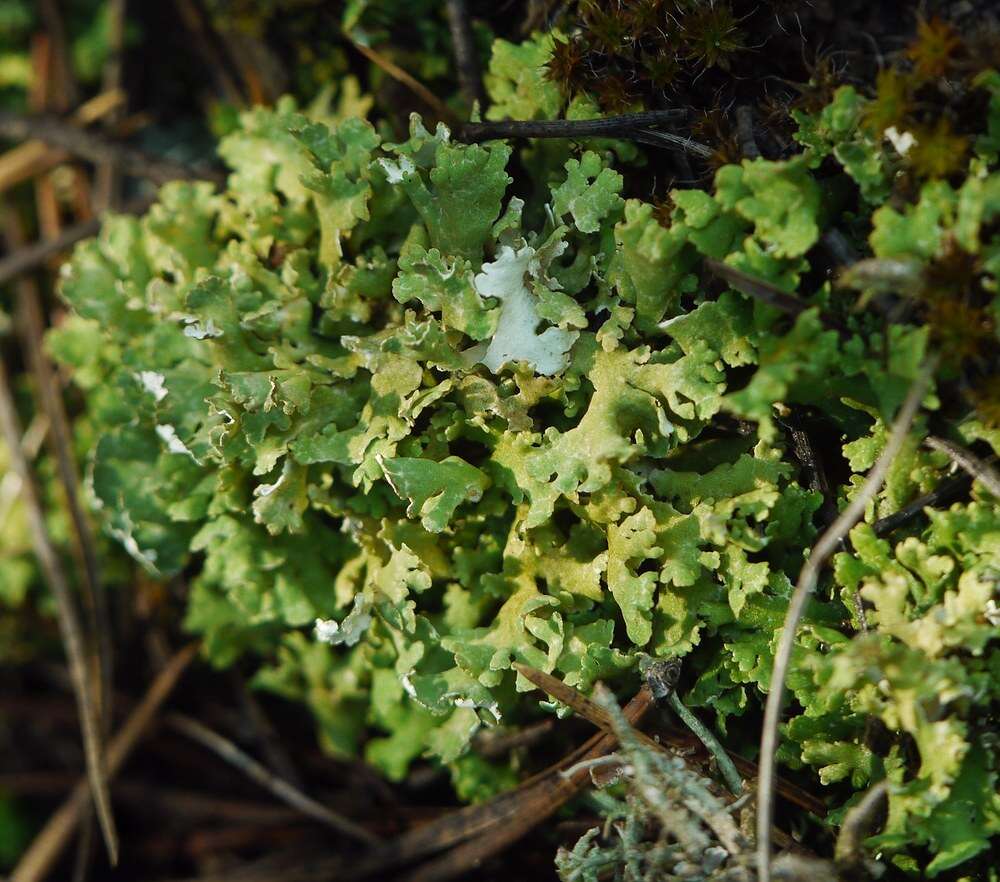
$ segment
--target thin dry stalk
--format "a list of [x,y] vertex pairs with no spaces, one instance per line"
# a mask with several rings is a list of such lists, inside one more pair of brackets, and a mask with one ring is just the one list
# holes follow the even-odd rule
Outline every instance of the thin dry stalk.
[[[96,235],[100,231],[101,221],[97,218],[92,218],[69,227],[56,237],[42,240],[17,250],[0,261],[0,286],[7,284],[10,280],[23,273],[37,268],[52,257],[68,250],[75,244],[83,239]],[[131,201],[122,209],[122,213],[139,214],[146,210],[153,200],[149,198],[143,197]]]
[[353,839],[372,845],[378,844],[380,840],[366,829],[326,807],[270,771],[228,739],[190,717],[174,713],[167,716],[167,721],[171,727],[210,750],[242,772],[277,798],[306,815]]
[[[102,85],[105,91],[121,91],[122,82],[125,27],[127,0],[109,0],[107,11],[109,23],[109,54],[102,73]],[[96,172],[94,190],[94,206],[97,214],[115,206],[119,202],[121,178],[115,164],[109,161],[99,165]],[[113,127],[122,117],[125,101],[105,119],[105,129],[110,135]]]
[[956,465],[981,484],[995,497],[1000,498],[1000,476],[990,463],[958,444],[936,436],[930,436],[925,439],[925,445],[934,450],[946,454]]
[[[88,788],[86,780],[80,780],[65,802],[51,817],[24,854],[11,876],[9,882],[40,882],[51,869],[70,840],[88,805]],[[107,753],[107,769],[109,780],[117,774],[154,718],[160,707],[173,690],[180,677],[197,653],[198,644],[190,644],[177,653],[157,676],[142,700],[110,742]]]
[[438,117],[453,124],[461,124],[454,112],[432,92],[409,73],[371,48],[355,40],[345,32],[344,37],[358,52],[408,89],[429,107],[434,110]]
[[[54,148],[39,140],[31,140],[17,146],[0,155],[0,193],[24,181],[50,170],[71,156],[67,151]],[[103,92],[81,105],[70,118],[76,124],[81,126],[89,125],[113,113],[124,104],[125,94],[120,90],[112,90]]]
[[771,687],[766,702],[761,739],[757,819],[757,853],[759,882],[771,882],[771,829],[773,821],[779,722],[784,698],[784,687],[798,625],[816,585],[820,571],[850,530],[863,516],[866,506],[879,490],[892,463],[902,448],[931,378],[936,360],[930,359],[912,384],[894,422],[885,448],[869,472],[864,484],[834,522],[819,538],[801,571],[787,611],[775,657],[771,678]]
[[114,141],[101,134],[85,130],[56,116],[45,114],[22,114],[0,110],[0,137],[17,141],[37,139],[94,163],[114,162],[124,173],[160,184],[175,180],[204,179],[219,184],[224,183],[225,175],[213,167],[201,166],[195,167],[151,155],[141,150]]
[[457,72],[462,92],[469,103],[478,102],[481,107],[485,105],[486,97],[478,55],[468,10],[465,0],[446,0],[446,10],[453,47]]
[[39,565],[56,601],[59,623],[79,712],[90,787],[111,862],[117,862],[118,842],[108,789],[106,763],[101,741],[101,728],[99,714],[99,700],[94,694],[92,681],[88,674],[87,646],[73,599],[70,585],[48,530],[42,505],[31,468],[20,446],[22,430],[5,364],[0,353],[0,425],[7,445],[12,466],[22,479],[21,491]]
[[[110,726],[112,665],[111,624],[106,591],[102,582],[94,534],[81,504],[79,491],[80,483],[72,448],[72,436],[56,373],[44,352],[45,321],[42,311],[40,291],[34,279],[25,277],[18,280],[17,290],[18,308],[28,363],[36,381],[36,389],[42,412],[51,424],[48,436],[67,503],[79,557],[83,564],[83,594],[89,621],[90,638],[88,644],[95,662],[92,666],[97,687],[95,693],[98,699],[102,734],[106,736]],[[8,242],[15,248],[23,244],[24,234],[15,212],[8,209],[6,228]]]

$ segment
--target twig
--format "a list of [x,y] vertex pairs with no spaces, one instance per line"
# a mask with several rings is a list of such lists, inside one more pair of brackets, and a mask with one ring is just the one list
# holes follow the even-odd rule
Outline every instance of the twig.
[[273,770],[293,786],[301,790],[304,786],[296,767],[281,741],[279,734],[256,698],[240,675],[234,672],[233,677],[240,702],[250,721],[259,745]]
[[[810,305],[767,282],[712,258],[705,258],[705,267],[714,275],[726,282],[734,289],[761,302],[794,316],[798,315],[810,308]],[[820,313],[821,321],[829,327],[841,331],[847,330],[839,320],[825,313]]]
[[42,505],[31,468],[20,446],[22,430],[6,368],[0,350],[0,425],[7,445],[12,466],[22,480],[21,491],[39,565],[56,601],[59,625],[68,661],[80,718],[90,788],[111,862],[117,863],[118,841],[108,790],[106,762],[101,742],[101,729],[97,703],[88,674],[86,642],[78,619],[70,585],[48,530]]
[[48,114],[29,115],[0,110],[0,137],[17,141],[32,139],[41,141],[97,164],[114,162],[124,173],[149,180],[156,184],[162,184],[172,180],[205,179],[221,185],[225,182],[225,173],[217,168],[205,165],[193,166],[154,156],[143,151],[117,142],[95,132],[86,131],[59,117]]
[[863,515],[867,504],[879,490],[893,461],[904,444],[933,372],[935,361],[932,357],[924,366],[912,384],[895,420],[885,448],[869,472],[863,485],[834,522],[819,538],[801,571],[786,614],[774,660],[770,689],[766,703],[761,737],[757,819],[757,853],[759,882],[771,882],[771,848],[770,833],[773,817],[779,721],[783,703],[785,682],[798,626],[817,581],[821,569],[842,540]]
[[747,159],[759,158],[761,153],[754,136],[753,123],[753,111],[749,105],[741,105],[736,110],[737,133],[742,154]]
[[513,138],[627,138],[658,146],[669,145],[705,158],[711,155],[710,148],[686,136],[661,131],[654,127],[685,117],[686,113],[682,108],[620,115],[588,120],[507,120],[464,123],[458,130],[458,137],[469,142]]
[[[20,274],[34,269],[54,255],[64,252],[81,240],[95,235],[100,231],[101,223],[100,218],[93,218],[74,225],[64,230],[57,238],[45,239],[20,249],[0,260],[0,286],[4,285]],[[152,198],[143,197],[130,202],[122,209],[123,213],[137,214],[142,212],[153,202]]]
[[960,445],[945,439],[932,435],[925,439],[924,444],[934,450],[946,454],[956,465],[981,484],[995,497],[1000,499],[1000,476],[992,466],[986,461]]
[[956,500],[968,490],[971,483],[971,478],[968,474],[962,473],[943,482],[933,490],[923,495],[898,511],[884,517],[875,522],[872,526],[875,536],[884,537],[923,512],[927,508],[934,508]]
[[354,39],[345,32],[344,37],[351,45],[355,49],[366,58],[384,71],[392,78],[401,83],[437,113],[438,117],[454,124],[460,123],[455,113],[437,96],[410,74],[390,60],[371,48]]
[[676,693],[676,685],[680,675],[680,659],[660,659],[644,654],[640,658],[640,670],[657,704],[666,703],[689,728],[714,758],[733,796],[739,797],[744,790],[742,779],[732,759],[713,733],[682,703]]
[[[106,91],[111,90],[121,91],[125,37],[125,23],[127,8],[127,0],[109,0],[107,11],[109,26],[109,52],[102,74],[102,86]],[[98,165],[94,188],[94,203],[97,214],[116,205],[120,199],[120,188],[121,180],[114,162],[109,161]],[[105,130],[110,133],[110,129],[120,120],[125,106],[119,106],[105,119]]]
[[51,81],[55,84],[53,97],[56,109],[63,110],[77,103],[77,87],[66,30],[57,0],[38,0],[38,8],[48,37],[51,43],[53,68]]
[[888,797],[888,782],[884,779],[868,790],[859,802],[852,807],[845,815],[835,845],[835,862],[839,870],[846,873],[856,869],[864,857],[862,842],[873,825],[874,817]]
[[173,728],[212,751],[237,768],[277,798],[308,816],[347,836],[370,845],[378,844],[379,839],[361,826],[340,815],[313,799],[270,771],[232,742],[194,719],[174,712],[166,717],[166,721]]
[[546,719],[526,727],[508,732],[499,732],[488,729],[480,731],[473,739],[472,748],[479,755],[486,758],[496,758],[518,748],[532,745],[550,735],[555,727],[553,719]]
[[239,107],[246,107],[247,97],[239,86],[239,75],[233,60],[229,57],[225,46],[215,32],[207,13],[197,0],[174,0],[185,26],[190,32],[194,41],[196,51],[201,55],[206,67],[216,82],[217,89],[226,100]]
[[[68,843],[88,804],[88,788],[86,780],[80,780],[65,802],[51,817],[24,854],[11,876],[9,882],[41,882]],[[198,644],[190,644],[177,653],[170,662],[156,677],[143,699],[109,743],[107,754],[107,771],[109,779],[113,778],[124,764],[163,703],[172,691],[180,677],[197,653]]]
[[[500,849],[510,843],[499,838],[509,833],[514,841],[552,813],[586,786],[588,778],[584,772],[572,779],[565,779],[560,772],[581,761],[605,755],[615,747],[615,738],[599,732],[552,767],[525,781],[516,789],[500,795],[487,803],[465,807],[406,833],[360,860],[352,867],[349,875],[340,872],[340,878],[359,880],[466,842],[477,855],[494,841]],[[623,711],[633,723],[641,719],[653,702],[648,689],[642,689]],[[468,860],[470,852],[454,850],[444,860],[456,855],[459,863]],[[523,822],[527,826],[514,828]]]
[[725,749],[714,735],[680,700],[675,692],[671,692],[666,699],[669,705],[680,718],[700,740],[715,759],[729,790],[737,797],[742,793],[743,787],[742,780],[732,760]]
[[[31,370],[36,379],[37,392],[42,411],[50,423],[49,437],[71,520],[79,556],[82,561],[84,595],[89,620],[90,644],[96,657],[95,673],[103,735],[107,736],[111,713],[111,686],[112,668],[111,627],[107,596],[102,582],[94,535],[79,498],[80,484],[72,449],[71,431],[55,373],[44,351],[44,320],[39,289],[34,279],[25,277],[19,280],[17,292],[19,313],[24,337],[24,347]],[[23,231],[15,210],[7,209],[6,213],[6,231],[9,244],[15,248],[23,245]]]
[[[70,155],[67,151],[54,148],[39,140],[32,140],[17,146],[0,155],[0,193],[21,182],[49,170],[67,159]],[[89,125],[112,113],[124,103],[124,93],[120,89],[103,92],[81,105],[74,113],[71,118],[74,123],[81,126]]]
[[[0,532],[2,532],[5,523],[10,514],[13,507],[20,495],[22,483],[20,476],[16,471],[7,470],[0,481]],[[21,446],[25,456],[30,463],[35,459],[49,430],[49,421],[44,415],[36,414],[21,440]]]
[[[584,766],[570,778],[565,778],[557,771],[553,780],[543,779],[524,792],[520,801],[509,804],[507,809],[514,809],[502,821],[493,823],[477,836],[460,845],[441,857],[431,861],[403,879],[407,882],[445,882],[480,865],[486,859],[504,850],[540,824],[588,784],[589,770]],[[621,713],[629,725],[635,725],[653,703],[648,689],[644,687],[629,703]],[[579,766],[589,760],[601,757],[613,750],[618,740],[616,734],[601,734],[583,756],[574,759],[574,764]]]
[[486,97],[475,40],[465,0],[446,0],[446,10],[455,58],[456,68],[462,92],[470,104],[478,101],[481,107],[485,105]]

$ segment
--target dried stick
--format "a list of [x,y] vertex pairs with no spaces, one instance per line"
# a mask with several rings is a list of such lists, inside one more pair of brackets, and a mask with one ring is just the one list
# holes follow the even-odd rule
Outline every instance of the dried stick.
[[359,42],[344,31],[344,38],[361,54],[407,88],[427,105],[433,109],[441,119],[456,124],[460,122],[453,111],[437,96],[413,76],[393,62],[371,48]]
[[17,141],[40,140],[52,146],[63,149],[76,156],[98,164],[112,162],[125,173],[161,184],[174,180],[205,179],[221,185],[225,182],[225,174],[219,169],[205,165],[193,166],[154,156],[143,151],[117,142],[97,133],[84,130],[52,114],[29,115],[0,110],[0,137]]
[[685,117],[687,113],[681,108],[619,115],[588,120],[506,120],[463,123],[458,132],[460,139],[470,142],[511,138],[627,138],[658,146],[672,146],[705,158],[711,155],[710,148],[686,136],[660,131],[654,127]]
[[[588,762],[606,755],[614,749],[618,740],[615,734],[605,733],[592,740],[591,745],[582,756],[575,752],[573,766],[576,770],[569,778],[560,772],[555,780],[544,778],[529,788],[514,793],[521,793],[520,799],[509,803],[508,807],[511,811],[488,826],[477,835],[438,858],[432,860],[404,878],[405,882],[445,882],[468,871],[513,844],[553,814],[571,798],[581,791],[589,782]],[[636,724],[652,704],[652,697],[647,687],[643,687],[621,713],[631,726]]]
[[213,28],[208,14],[197,0],[175,0],[176,5],[185,26],[191,34],[196,50],[203,60],[207,69],[215,80],[217,90],[231,103],[239,107],[245,107],[248,101],[239,84],[239,74],[224,45]]
[[[714,275],[726,282],[735,290],[796,317],[810,308],[809,304],[781,290],[774,285],[712,258],[705,258],[704,265]],[[841,331],[846,330],[840,320],[821,312],[820,317],[823,323],[829,327]]]
[[[80,780],[64,803],[49,820],[24,854],[10,878],[9,882],[41,882],[68,843],[88,804],[88,788],[86,780]],[[177,653],[164,669],[160,671],[142,701],[130,715],[123,726],[110,742],[107,753],[107,770],[109,778],[114,777],[124,764],[163,703],[172,691],[181,675],[197,653],[198,644],[190,644]]]
[[876,814],[887,798],[888,794],[888,782],[883,780],[868,790],[859,802],[852,807],[845,815],[835,844],[835,863],[840,870],[849,872],[861,864],[864,856],[862,845],[863,840],[872,826]]
[[924,442],[926,446],[936,451],[944,453],[960,468],[973,478],[978,481],[995,497],[1000,498],[1000,477],[991,464],[960,445],[942,438],[933,435],[927,437]]
[[734,796],[740,796],[743,790],[743,785],[741,777],[728,753],[715,736],[681,701],[674,691],[666,697],[667,702],[681,720],[685,723],[704,745],[709,752],[715,759],[727,786]]
[[[102,73],[102,85],[104,89],[121,91],[125,37],[125,23],[127,8],[127,0],[109,0],[107,13],[109,21],[109,54]],[[120,189],[121,179],[115,164],[109,161],[101,164],[97,167],[94,189],[94,203],[98,214],[116,205],[120,199]],[[111,128],[120,120],[124,107],[118,107],[105,121],[105,129],[112,135]]]
[[229,740],[194,719],[174,712],[166,717],[166,721],[171,727],[207,748],[237,768],[280,800],[312,818],[347,836],[370,845],[379,844],[379,839],[361,826],[334,812],[273,773]]
[[[17,146],[0,155],[0,193],[21,182],[49,170],[67,159],[70,155],[67,151],[54,148],[39,140],[32,140]],[[102,93],[82,104],[70,118],[76,125],[85,126],[95,122],[112,113],[123,105],[125,96],[121,90],[110,90]]]
[[57,0],[38,0],[38,10],[51,45],[53,73],[52,80],[55,85],[54,103],[57,109],[63,110],[77,103],[77,95],[78,89],[74,73],[69,42],[67,36],[66,30]]
[[[102,583],[94,534],[82,506],[79,493],[80,483],[72,448],[71,432],[56,374],[44,351],[45,320],[42,312],[40,292],[34,278],[21,278],[17,287],[18,307],[24,338],[24,348],[30,368],[36,379],[37,392],[42,411],[50,423],[49,438],[56,462],[58,475],[65,495],[79,556],[82,561],[84,596],[89,620],[90,644],[96,660],[95,670],[102,734],[107,735],[111,711],[111,684],[112,670],[111,625],[106,592]],[[8,242],[15,248],[23,245],[23,230],[15,212],[8,208],[6,230]]]
[[925,508],[933,508],[954,501],[967,491],[971,483],[971,479],[969,475],[963,473],[943,482],[933,490],[921,496],[900,510],[880,519],[873,524],[873,530],[876,536],[881,537],[885,536],[923,512]]
[[457,72],[461,89],[469,103],[478,102],[483,107],[486,102],[486,95],[483,83],[481,70],[470,19],[465,0],[446,0],[446,12],[452,40]]
[[761,153],[754,136],[753,109],[748,105],[741,105],[736,110],[737,133],[742,154],[746,159],[755,159],[760,157]]
[[39,565],[56,601],[59,623],[79,712],[90,788],[111,863],[117,863],[118,841],[108,789],[106,762],[101,742],[101,730],[98,701],[92,690],[92,682],[88,674],[87,646],[74,603],[70,585],[48,530],[42,505],[31,468],[20,446],[22,431],[2,352],[0,352],[0,428],[7,444],[12,465],[21,478],[21,491]]
[[304,789],[304,785],[298,772],[283,744],[279,734],[254,695],[240,676],[234,673],[233,677],[240,702],[255,731],[256,739],[272,769],[281,777],[300,790]]
[[[93,218],[66,228],[57,238],[45,239],[20,249],[0,260],[0,286],[7,284],[10,280],[25,272],[35,269],[53,256],[67,250],[81,240],[96,235],[100,229],[102,221],[98,218]],[[122,213],[140,214],[152,203],[153,199],[144,197],[129,202],[122,210]]]
[[784,697],[784,686],[798,625],[817,582],[821,569],[842,540],[863,515],[867,504],[879,490],[893,461],[904,444],[933,372],[935,360],[930,359],[912,384],[895,420],[885,448],[869,472],[864,484],[834,522],[819,538],[801,571],[787,611],[773,665],[770,691],[767,698],[761,736],[757,821],[757,852],[759,882],[771,882],[771,829],[773,817],[779,723]]

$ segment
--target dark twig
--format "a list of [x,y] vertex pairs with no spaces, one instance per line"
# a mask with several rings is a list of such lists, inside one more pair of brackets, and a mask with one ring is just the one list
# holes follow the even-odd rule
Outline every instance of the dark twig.
[[928,436],[924,442],[926,446],[936,451],[944,453],[960,468],[980,483],[995,497],[1000,498],[1000,476],[990,463],[958,444],[936,436]]
[[233,677],[240,702],[253,728],[256,739],[271,768],[281,777],[300,790],[304,790],[304,785],[294,763],[283,745],[279,734],[254,695],[239,674],[234,673]]
[[752,108],[748,105],[740,105],[736,111],[737,133],[742,154],[746,159],[755,159],[760,157],[761,153],[754,135]]
[[[50,423],[49,438],[63,489],[82,566],[85,605],[89,621],[90,638],[88,643],[96,660],[93,669],[98,687],[96,692],[102,735],[107,736],[111,713],[111,677],[112,671],[111,628],[106,591],[102,583],[94,535],[80,500],[79,489],[80,483],[72,448],[72,435],[56,375],[44,351],[45,320],[42,311],[40,292],[34,278],[20,278],[17,289],[19,313],[28,363],[36,379],[37,392],[42,411]],[[23,244],[23,230],[15,211],[8,208],[6,228],[8,242],[15,248]]]
[[162,184],[172,180],[203,179],[222,185],[225,181],[225,174],[222,170],[206,165],[193,166],[154,156],[136,148],[119,143],[101,134],[82,129],[57,116],[45,114],[29,115],[0,110],[0,137],[17,141],[36,139],[65,150],[76,156],[98,164],[112,162],[124,173],[149,180],[156,184]]
[[219,37],[212,25],[209,15],[198,0],[175,0],[176,5],[185,26],[191,34],[195,49],[202,59],[210,75],[214,79],[217,92],[231,103],[239,107],[246,106],[247,98],[240,86],[240,78],[237,68],[227,51],[224,43]]
[[[734,289],[761,302],[794,316],[798,315],[810,308],[809,304],[785,292],[773,285],[717,260],[710,258],[705,258],[704,264],[711,273],[726,282]],[[839,331],[847,330],[839,320],[822,312],[819,317],[825,325]]]
[[[573,762],[560,764],[562,768],[576,768],[569,776],[557,771],[555,780],[544,777],[521,792],[521,799],[506,804],[507,812],[476,835],[440,857],[430,861],[411,874],[403,878],[408,882],[446,882],[478,866],[485,860],[501,852],[542,823],[570,799],[586,787],[589,781],[588,761],[604,756],[613,750],[617,742],[617,735],[604,733],[587,743],[591,745],[581,756],[580,750],[572,754]],[[637,724],[651,704],[651,696],[647,688],[643,688],[622,711],[622,717],[631,725]]]
[[[78,783],[62,806],[49,819],[44,827],[21,858],[10,878],[10,882],[41,882],[68,843],[88,804],[88,787],[85,779]],[[115,776],[124,764],[163,703],[170,694],[184,671],[197,653],[197,644],[190,644],[176,654],[167,666],[159,673],[142,700],[110,742],[107,753],[107,771],[109,779]]]
[[[20,274],[34,269],[46,262],[52,256],[68,250],[75,244],[83,239],[93,236],[99,232],[101,225],[100,218],[93,218],[67,228],[57,237],[43,240],[17,250],[0,261],[0,286],[5,285]],[[122,209],[123,213],[137,214],[142,212],[154,201],[149,198],[140,198],[130,202]]]
[[22,431],[2,352],[0,352],[0,429],[6,442],[11,463],[21,480],[21,492],[39,565],[56,601],[59,625],[67,657],[80,718],[90,788],[111,862],[117,863],[118,841],[108,789],[108,773],[102,744],[98,702],[88,670],[87,645],[79,620],[68,578],[48,530],[44,512],[32,470],[20,446]]
[[710,148],[686,136],[660,131],[655,127],[686,117],[686,112],[682,108],[621,115],[588,120],[507,120],[464,123],[459,129],[458,136],[465,141],[473,142],[511,138],[570,138],[574,139],[599,137],[632,139],[656,146],[669,146],[681,149],[705,159],[712,154]]
[[55,85],[54,101],[56,109],[63,110],[76,104],[78,88],[75,79],[70,47],[63,18],[57,0],[38,0],[38,10],[44,26],[45,32],[51,42],[52,52],[52,73],[51,80]]
[[875,816],[886,801],[888,794],[888,782],[883,780],[868,790],[859,802],[852,807],[845,815],[835,844],[835,863],[842,873],[851,874],[863,863],[865,855],[862,844],[874,824]]
[[820,537],[801,571],[786,614],[773,664],[770,689],[767,698],[761,738],[757,822],[757,857],[759,882],[771,882],[771,829],[773,817],[779,725],[784,696],[784,687],[798,625],[817,582],[821,569],[842,540],[863,515],[867,504],[879,490],[892,463],[902,448],[931,378],[935,361],[931,359],[913,382],[894,422],[885,448],[869,472],[863,485],[834,522]]
[[456,115],[442,100],[423,84],[409,73],[384,56],[373,49],[354,39],[345,32],[344,37],[357,51],[391,77],[401,83],[429,107],[435,111],[439,118],[453,124],[460,124]]
[[308,816],[351,838],[373,846],[379,842],[378,838],[361,826],[334,812],[273,773],[229,740],[190,717],[175,713],[167,716],[166,720],[171,727],[207,748],[237,768],[277,798]]
[[455,58],[456,68],[462,91],[470,104],[478,101],[481,107],[485,106],[486,97],[475,40],[467,7],[464,0],[446,0],[446,10]]
[[967,474],[962,473],[943,482],[933,490],[923,495],[898,511],[884,517],[875,522],[872,527],[876,536],[883,537],[919,515],[927,508],[936,508],[955,501],[968,491],[972,478]]
[[[123,72],[125,24],[127,8],[127,0],[109,0],[107,15],[109,23],[109,52],[102,74],[102,88],[106,91],[117,91],[121,89]],[[115,163],[109,161],[99,165],[96,173],[94,191],[94,202],[97,213],[116,206],[120,200],[120,188],[121,180]],[[105,130],[110,133],[123,116],[124,107],[117,107],[104,121]]]

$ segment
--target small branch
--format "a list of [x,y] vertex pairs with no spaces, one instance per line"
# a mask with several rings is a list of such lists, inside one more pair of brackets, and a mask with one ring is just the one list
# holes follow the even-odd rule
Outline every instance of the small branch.
[[835,862],[839,870],[848,874],[861,864],[865,856],[862,844],[874,824],[875,816],[888,797],[888,782],[884,780],[869,789],[858,803],[853,806],[845,815],[835,844]]
[[[111,90],[121,91],[124,64],[125,22],[127,11],[127,0],[109,0],[107,13],[109,24],[109,52],[102,74],[102,86],[106,91]],[[116,166],[113,162],[105,162],[98,166],[95,179],[94,192],[94,202],[96,213],[115,207],[120,200],[121,179]],[[105,121],[104,128],[110,135],[114,125],[119,122],[124,110],[124,106],[116,109]]]
[[[10,882],[40,882],[53,866],[68,843],[88,806],[88,788],[86,780],[81,780],[64,803],[51,817],[21,858],[10,878]],[[107,753],[107,772],[110,780],[118,773],[146,730],[161,706],[173,690],[182,674],[197,653],[197,644],[191,644],[178,652],[171,661],[157,676],[143,699],[110,742]]]
[[190,717],[175,713],[167,716],[166,720],[171,727],[207,748],[238,769],[277,798],[308,816],[353,839],[372,845],[378,844],[378,838],[359,825],[334,812],[273,773],[229,740]]
[[32,470],[21,447],[22,429],[3,357],[0,350],[0,424],[13,468],[19,475],[22,483],[21,492],[38,562],[56,602],[59,625],[67,657],[80,718],[90,788],[112,866],[117,862],[118,840],[108,789],[108,772],[102,743],[98,701],[88,670],[87,644],[79,621],[71,587],[47,527],[45,515]]
[[685,111],[677,109],[620,115],[589,120],[507,120],[464,123],[458,130],[458,137],[465,141],[473,142],[511,138],[563,138],[578,139],[599,137],[632,139],[656,146],[668,146],[684,150],[701,158],[711,157],[711,149],[689,137],[661,131],[654,127],[685,117]]
[[931,449],[946,454],[952,461],[956,465],[981,484],[996,498],[1000,500],[1000,476],[992,466],[986,461],[960,445],[936,436],[930,436],[925,439],[924,444]]
[[[0,260],[0,287],[19,275],[34,269],[46,262],[52,256],[68,250],[80,240],[96,235],[100,230],[101,222],[97,217],[74,225],[66,229],[56,238],[43,240],[20,249]],[[152,202],[152,198],[140,198],[129,203],[122,209],[123,213],[137,214],[143,212]]]
[[454,112],[436,95],[409,73],[371,48],[355,40],[345,32],[344,37],[358,52],[381,69],[392,78],[401,83],[429,107],[434,109],[440,119],[456,124],[460,123]]
[[482,75],[472,27],[466,3],[462,0],[446,0],[446,10],[455,58],[456,68],[462,91],[469,103],[478,102],[481,108],[486,105],[486,94],[483,84]]
[[869,472],[864,484],[834,522],[820,537],[803,567],[789,604],[775,656],[762,726],[757,818],[757,854],[759,882],[771,882],[771,828],[773,819],[779,722],[784,698],[784,686],[798,625],[816,585],[822,567],[850,530],[861,518],[869,501],[875,496],[884,481],[889,468],[905,442],[932,375],[935,360],[928,361],[912,384],[895,420],[885,448]]
[[[83,594],[89,621],[90,638],[88,644],[94,657],[94,674],[97,685],[102,734],[107,735],[111,711],[111,682],[112,670],[111,625],[106,592],[102,582],[95,539],[90,523],[83,511],[79,491],[80,483],[72,448],[72,434],[56,375],[44,351],[45,323],[38,286],[32,277],[20,278],[17,288],[18,309],[28,363],[36,381],[36,390],[41,407],[50,425],[49,438],[66,500],[83,574]],[[16,212],[8,207],[6,211],[6,231],[8,243],[15,248],[23,244],[23,230]]]
[[[51,147],[41,140],[31,140],[15,147],[0,155],[0,193],[21,182],[49,170],[69,158],[70,154],[66,151]],[[82,104],[73,114],[71,118],[74,123],[81,126],[89,125],[113,113],[123,105],[125,96],[121,90],[113,90],[104,92]]]
[[208,14],[198,0],[174,0],[182,21],[192,36],[195,49],[202,59],[210,75],[215,81],[217,92],[229,102],[239,107],[246,107],[247,99],[239,85],[240,76],[233,61],[228,55],[225,46],[214,29]]
[[743,785],[741,777],[728,753],[715,736],[680,700],[674,691],[666,697],[666,702],[699,739],[714,758],[725,781],[727,786],[734,796],[740,796],[743,790]]
[[[767,282],[712,258],[705,258],[704,265],[711,273],[729,284],[733,289],[793,316],[797,316],[809,309],[810,305]],[[825,313],[820,313],[822,323],[833,330],[846,331],[844,325],[837,319]]]
[[970,475],[962,473],[943,482],[933,490],[917,499],[898,511],[880,519],[873,524],[873,531],[877,537],[884,537],[923,512],[925,508],[936,508],[956,500],[968,491],[971,481]]
[[112,162],[124,173],[160,184],[173,180],[204,179],[220,185],[224,184],[226,175],[222,170],[204,165],[195,167],[150,155],[144,151],[116,142],[100,134],[84,130],[57,116],[46,114],[28,115],[0,110],[0,137],[17,141],[40,140],[52,146],[63,149],[76,156],[98,164]]
[[755,159],[760,157],[761,153],[754,136],[753,123],[753,111],[749,105],[740,105],[736,111],[737,133],[742,154],[746,159]]

